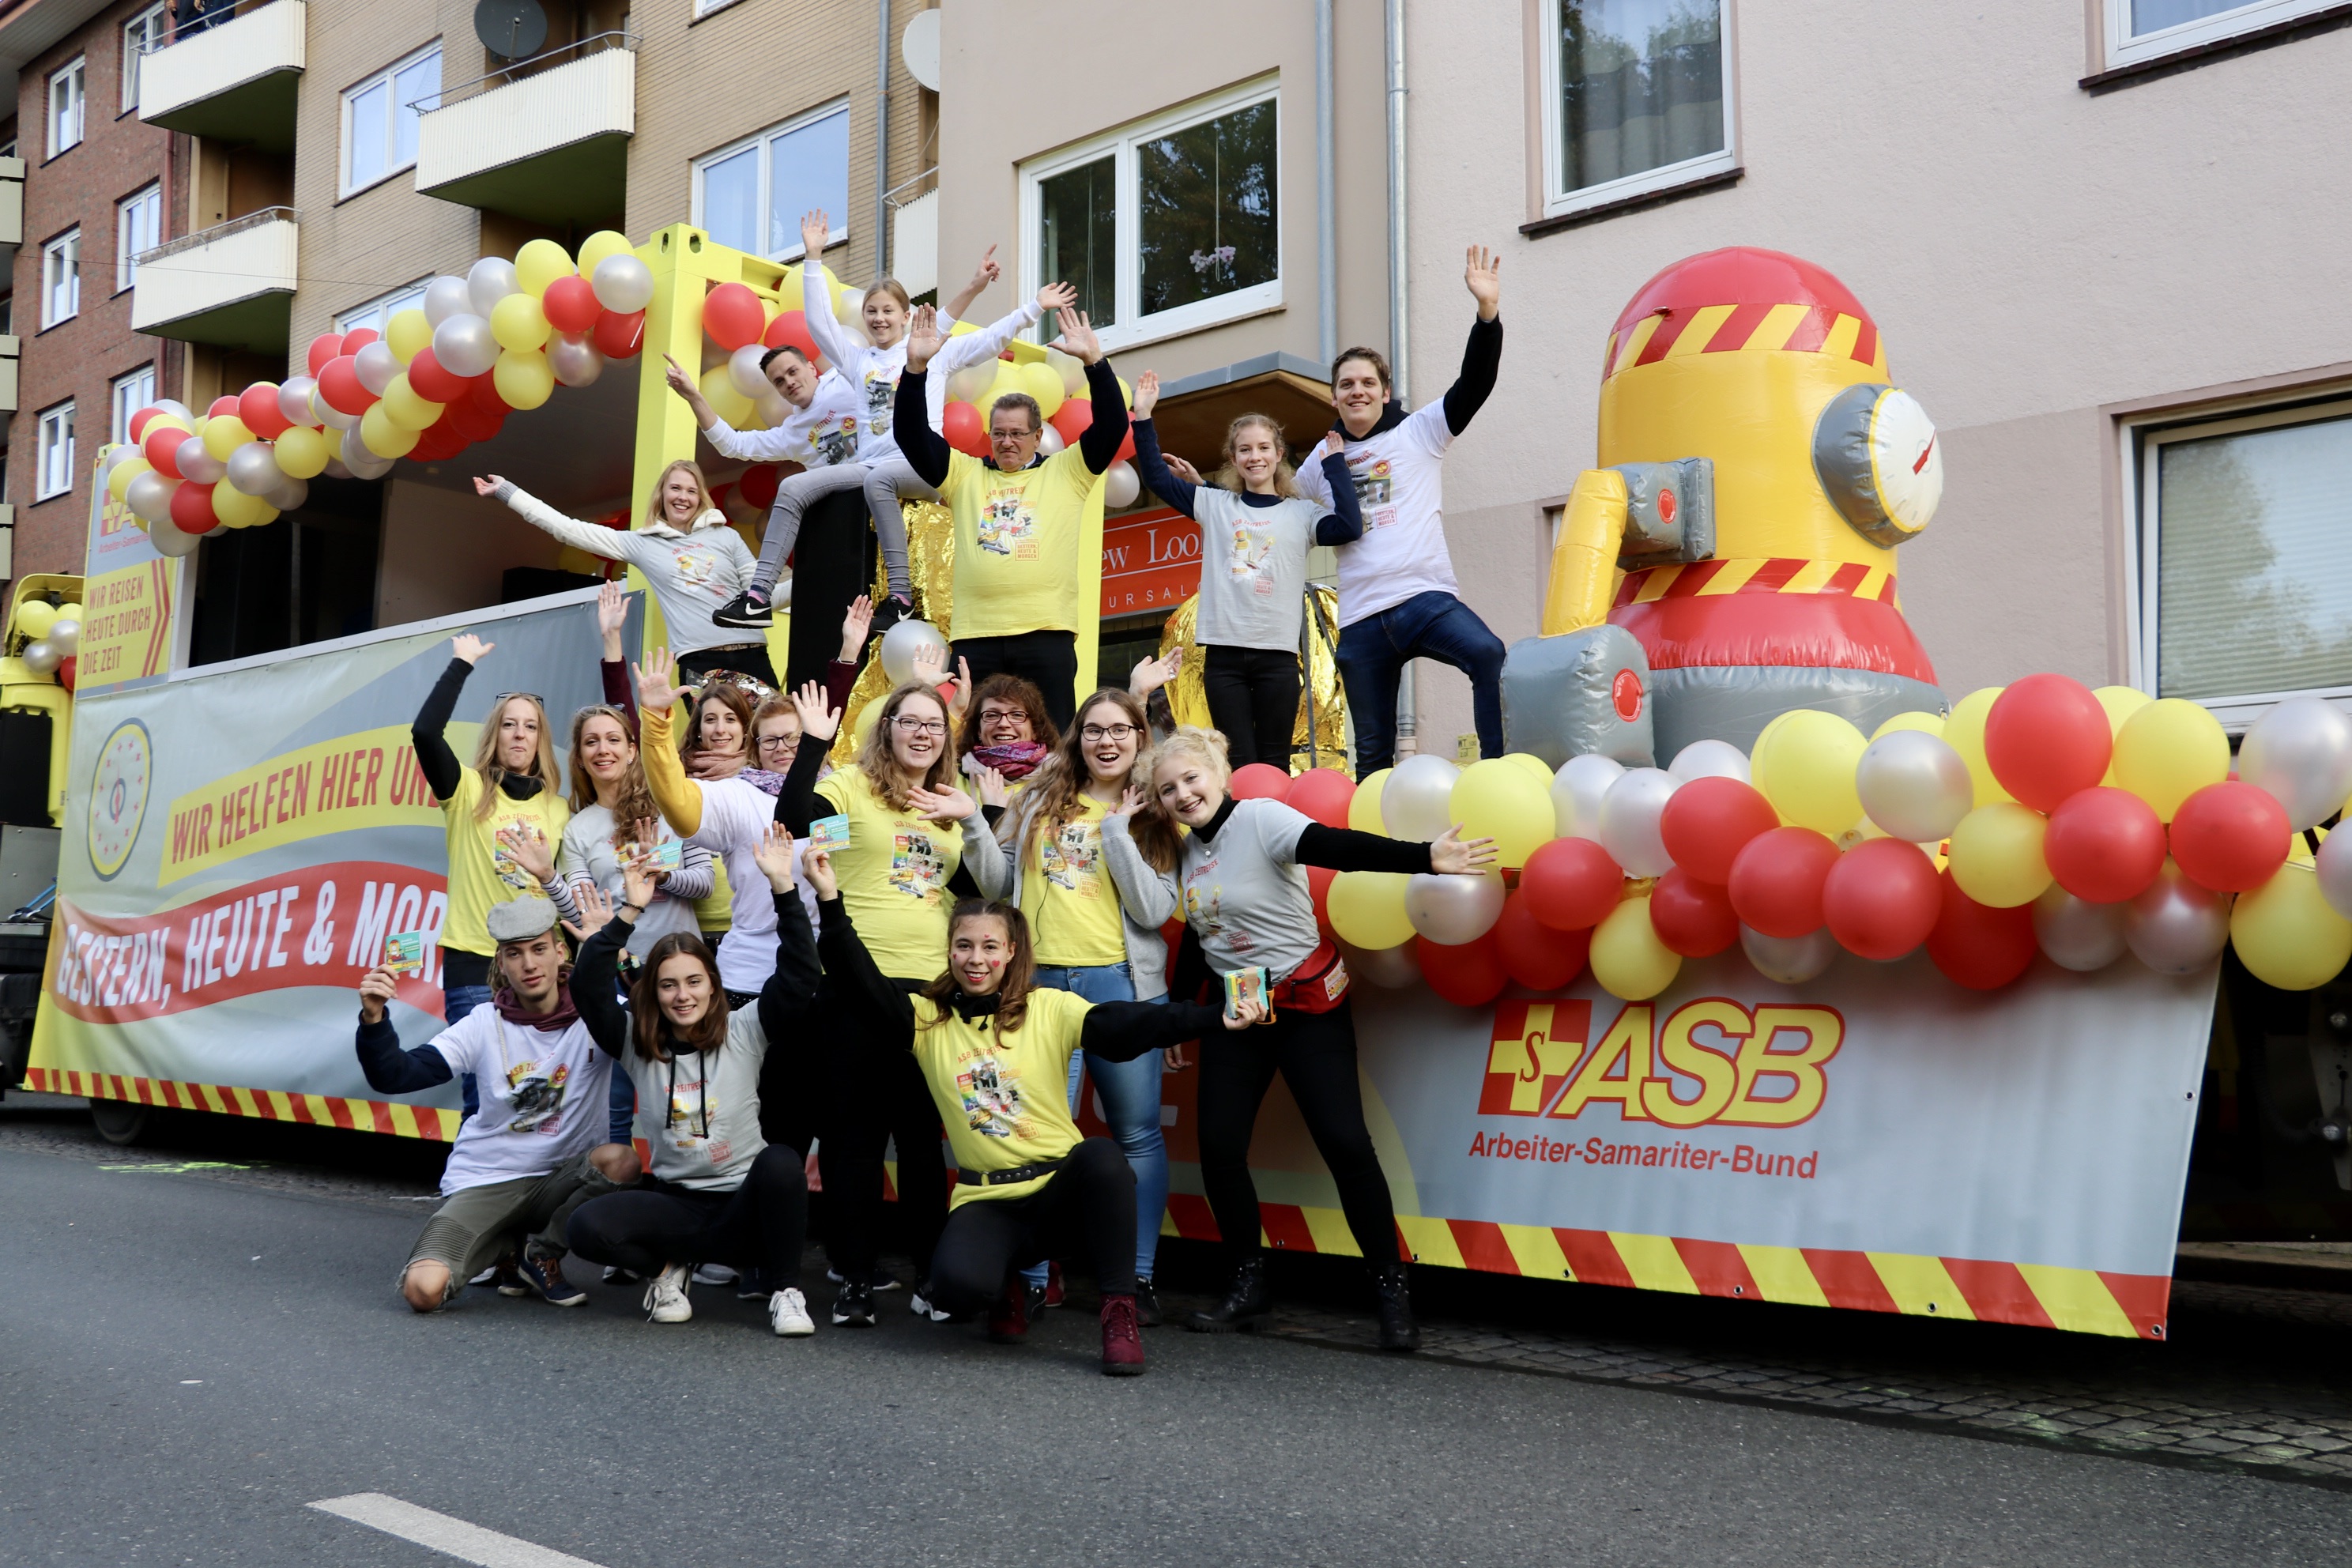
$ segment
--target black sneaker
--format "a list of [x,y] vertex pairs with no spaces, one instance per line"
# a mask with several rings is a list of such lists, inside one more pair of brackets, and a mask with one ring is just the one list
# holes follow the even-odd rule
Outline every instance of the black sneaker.
[[768,1300],[779,1287],[772,1286],[758,1270],[747,1269],[739,1275],[737,1295],[739,1300]]
[[832,1310],[832,1321],[836,1326],[873,1327],[877,1321],[872,1288],[866,1283],[845,1281],[836,1295]]
[[869,629],[869,637],[880,637],[899,621],[912,616],[912,605],[909,600],[892,595],[885,597],[875,608]]
[[1139,1277],[1135,1296],[1137,1318],[1141,1327],[1160,1327],[1164,1321],[1161,1307],[1152,1280],[1147,1277]]
[[764,598],[756,597],[747,589],[713,613],[711,618],[716,625],[731,627],[752,629],[766,629],[773,624],[773,608]]

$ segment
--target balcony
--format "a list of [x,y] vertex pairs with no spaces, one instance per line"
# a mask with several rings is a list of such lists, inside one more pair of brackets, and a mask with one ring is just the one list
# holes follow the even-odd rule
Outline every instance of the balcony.
[[420,101],[419,140],[414,183],[420,193],[447,201],[551,225],[615,219],[625,210],[626,148],[635,130],[635,37],[613,32],[585,39]]
[[268,151],[290,153],[294,145],[299,82],[305,68],[306,0],[276,1],[200,31],[186,34],[166,47],[143,56],[139,73],[139,115],[145,123],[210,139],[253,145]]
[[291,296],[296,287],[299,211],[270,206],[145,251],[138,257],[131,325],[135,331],[173,340],[279,355],[288,350]]

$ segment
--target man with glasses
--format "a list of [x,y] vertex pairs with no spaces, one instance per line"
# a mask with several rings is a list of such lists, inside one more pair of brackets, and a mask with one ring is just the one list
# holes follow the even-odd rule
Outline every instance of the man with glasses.
[[1083,361],[1095,417],[1076,444],[1049,458],[1038,454],[1045,420],[1036,401],[1018,392],[997,397],[989,413],[990,457],[981,459],[952,450],[931,425],[926,388],[928,365],[945,342],[930,307],[917,310],[908,334],[907,368],[898,385],[895,417],[901,450],[919,478],[938,489],[954,516],[953,620],[949,631],[955,653],[976,681],[1004,672],[1035,682],[1057,727],[1067,728],[1075,712],[1078,628],[1089,620],[1081,568],[1086,540],[1098,536],[1106,500],[1102,479],[1128,435],[1129,420],[1120,389],[1086,315],[1068,307],[1057,310],[1057,347]]

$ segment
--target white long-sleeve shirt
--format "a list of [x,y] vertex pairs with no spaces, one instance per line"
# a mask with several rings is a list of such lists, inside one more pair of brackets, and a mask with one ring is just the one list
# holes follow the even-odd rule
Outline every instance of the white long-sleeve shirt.
[[678,655],[742,644],[752,635],[715,624],[711,616],[749,585],[756,562],[740,536],[718,510],[704,510],[686,533],[659,521],[634,531],[615,530],[570,518],[508,482],[497,494],[510,509],[564,544],[635,566],[646,578],[662,612],[671,650]]
[[782,424],[765,430],[740,431],[719,417],[702,433],[712,447],[724,457],[746,461],[793,461],[810,469],[860,460],[865,395],[834,370],[821,374],[810,404],[793,410]]
[[[820,267],[803,266],[804,316],[810,333],[828,363],[859,395],[865,431],[856,460],[872,466],[902,458],[892,426],[892,412],[898,382],[905,368],[907,356],[905,338],[887,348],[877,348],[840,325],[834,314],[830,285]],[[1040,321],[1042,310],[1034,299],[984,329],[950,335],[932,361],[926,385],[929,416],[934,431],[942,427],[948,379],[956,371],[997,358],[1015,337]],[[942,315],[938,325],[943,333],[951,333],[957,323]]]

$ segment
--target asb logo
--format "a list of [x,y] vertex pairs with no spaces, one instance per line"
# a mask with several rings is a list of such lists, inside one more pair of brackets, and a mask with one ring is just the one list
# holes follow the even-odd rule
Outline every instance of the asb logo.
[[1627,1004],[1591,1044],[1593,1004],[1580,1000],[1499,1002],[1478,1113],[1574,1120],[1598,1102],[1612,1104],[1622,1121],[1646,1121],[1682,1131],[1707,1124],[1787,1128],[1817,1114],[1827,1093],[1826,1066],[1844,1041],[1843,1015],[1826,1006],[1768,1005],[1749,1009],[1728,998],[1710,997],[1685,1003],[1659,1022],[1648,1003]]

